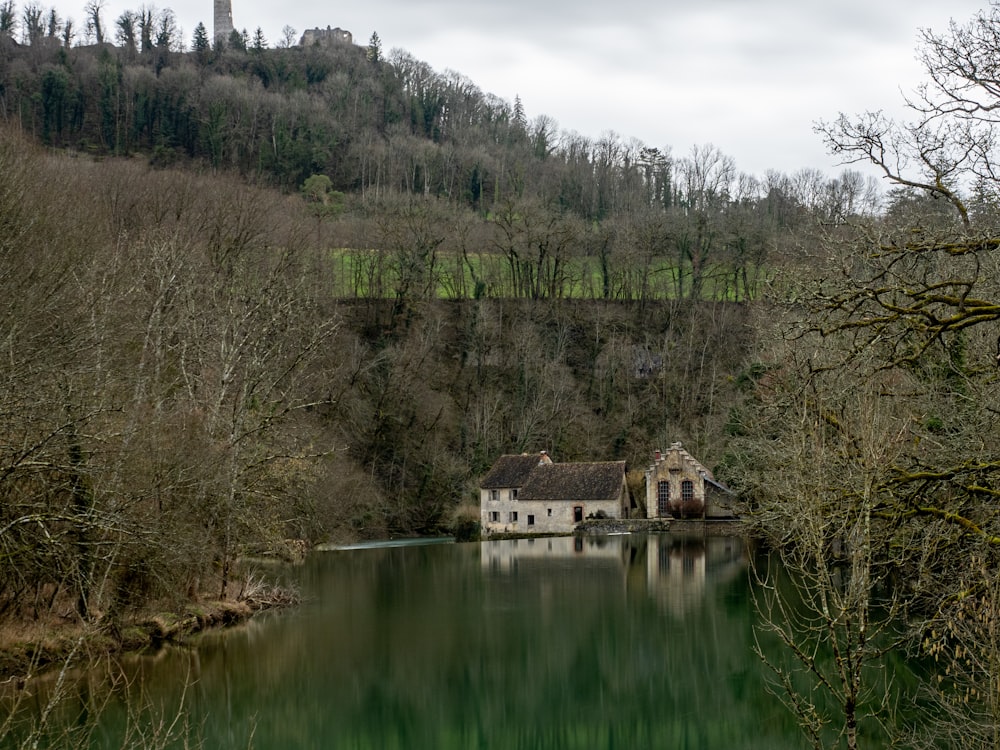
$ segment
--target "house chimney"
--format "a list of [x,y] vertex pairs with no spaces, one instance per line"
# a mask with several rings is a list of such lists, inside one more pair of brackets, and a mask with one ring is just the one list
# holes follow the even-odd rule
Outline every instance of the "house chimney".
[[656,450],[654,453],[654,461],[656,462],[660,462],[661,458],[661,454],[660,450]]
[[539,465],[548,464],[552,463],[551,459],[548,454],[547,450],[541,450],[539,457]]

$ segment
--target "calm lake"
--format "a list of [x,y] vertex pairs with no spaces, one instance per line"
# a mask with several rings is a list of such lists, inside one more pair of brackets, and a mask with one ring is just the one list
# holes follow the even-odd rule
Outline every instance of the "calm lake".
[[628,536],[543,538],[468,544],[432,544],[320,552],[292,572],[306,601],[299,609],[262,615],[244,626],[202,636],[195,645],[128,660],[129,681],[103,710],[92,747],[140,746],[125,736],[126,726],[158,727],[157,717],[168,723],[182,701],[190,713],[186,724],[172,727],[212,749],[369,748],[700,748],[798,748],[804,746],[793,720],[766,687],[768,672],[753,652],[755,615],[747,574],[747,550],[739,537]]

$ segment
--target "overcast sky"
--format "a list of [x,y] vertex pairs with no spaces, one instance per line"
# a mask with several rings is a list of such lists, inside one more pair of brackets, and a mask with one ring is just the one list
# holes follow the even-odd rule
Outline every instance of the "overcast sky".
[[[235,27],[251,32],[259,26],[272,46],[280,39],[282,28],[340,27],[352,32],[356,44],[365,45],[376,30],[386,52],[400,46],[441,73],[448,68],[464,74],[483,90],[511,101],[519,94],[529,117],[551,115],[561,128],[595,138],[609,130],[685,156],[694,144],[712,144],[735,158],[740,170],[762,175],[768,168],[788,172],[811,166],[833,173],[840,170],[813,131],[815,121],[876,108],[900,114],[901,90],[911,90],[922,76],[914,55],[920,27],[945,30],[951,17],[963,24],[987,4],[987,0],[697,0],[621,0],[601,4],[560,0],[509,0],[502,4],[471,0],[367,0],[363,2],[232,0]],[[196,24],[202,20],[212,34],[212,4],[209,0],[178,0],[156,4],[174,9],[188,45]],[[141,3],[106,0],[105,22],[108,26],[126,8],[137,8]],[[82,10],[65,7],[61,11],[82,22]]]

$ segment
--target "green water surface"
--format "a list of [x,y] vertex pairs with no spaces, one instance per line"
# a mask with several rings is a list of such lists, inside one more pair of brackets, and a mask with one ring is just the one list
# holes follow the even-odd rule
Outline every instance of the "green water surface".
[[[198,639],[196,646],[172,649],[132,660],[125,666],[129,678],[101,710],[98,728],[88,741],[94,747],[149,746],[172,734],[177,748],[198,744],[213,750],[323,748],[367,749],[416,748],[573,748],[780,749],[804,746],[793,719],[766,687],[767,671],[753,651],[756,616],[750,596],[745,545],[738,537],[623,536],[592,538],[552,538],[318,552],[292,572],[306,601],[301,608],[255,618],[249,624]],[[89,702],[81,687],[80,707]]]

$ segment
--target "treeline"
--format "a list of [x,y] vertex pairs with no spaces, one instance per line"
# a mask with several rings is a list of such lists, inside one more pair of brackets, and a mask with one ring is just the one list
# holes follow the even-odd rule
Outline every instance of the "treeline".
[[[21,25],[40,24],[34,33],[22,33],[22,46],[0,30],[0,114],[49,144],[123,155],[156,152],[158,160],[189,156],[296,189],[310,174],[328,174],[336,189],[379,195],[387,191],[437,195],[485,211],[508,196],[534,195],[590,221],[651,207],[699,209],[699,203],[760,200],[775,191],[776,211],[787,214],[792,204],[841,216],[866,208],[870,187],[856,174],[832,180],[810,170],[791,177],[772,172],[762,179],[739,173],[733,160],[712,147],[703,147],[684,157],[611,132],[596,140],[561,130],[553,119],[544,115],[529,119],[522,105],[481,91],[475,83],[456,71],[437,72],[405,51],[341,44],[269,48],[259,32],[253,40],[235,33],[233,42],[210,45],[201,24],[187,53],[171,12],[127,11],[115,23],[117,47],[108,32],[101,32],[102,43],[69,47],[58,33],[62,20],[49,21],[36,5],[27,7]],[[12,0],[7,0],[11,26],[18,18]],[[98,13],[88,25],[103,27]]]
[[[159,167],[181,163],[230,172],[292,192],[317,175],[329,180],[330,193],[352,195],[371,212],[386,214],[401,200],[432,200],[466,224],[487,221],[493,230],[487,237],[464,228],[468,243],[452,252],[497,254],[500,262],[477,278],[478,266],[468,263],[453,278],[470,287],[462,296],[585,296],[629,300],[674,296],[695,299],[743,299],[756,295],[768,267],[796,250],[789,232],[805,224],[873,213],[880,199],[872,181],[850,170],[833,179],[814,169],[754,176],[740,172],[733,159],[712,145],[695,146],[684,156],[609,132],[596,140],[563,130],[549,116],[528,117],[522,106],[481,91],[471,80],[451,70],[440,74],[401,49],[384,55],[376,37],[367,47],[344,44],[296,47],[287,38],[271,49],[261,34],[236,34],[226,43],[211,44],[200,26],[185,53],[171,13],[126,12],[98,36],[106,41],[85,46],[67,44],[64,21],[35,9],[18,23],[23,45],[0,31],[0,118],[45,144],[95,155],[143,156]],[[349,291],[360,296],[393,293],[386,282],[374,287],[357,281]],[[384,250],[381,237],[344,238],[353,248]],[[98,7],[91,9],[90,29],[104,28]],[[586,278],[573,259],[588,258]],[[421,250],[431,260],[436,245]],[[579,278],[564,278],[571,266]],[[18,19],[12,0],[8,17]]]

